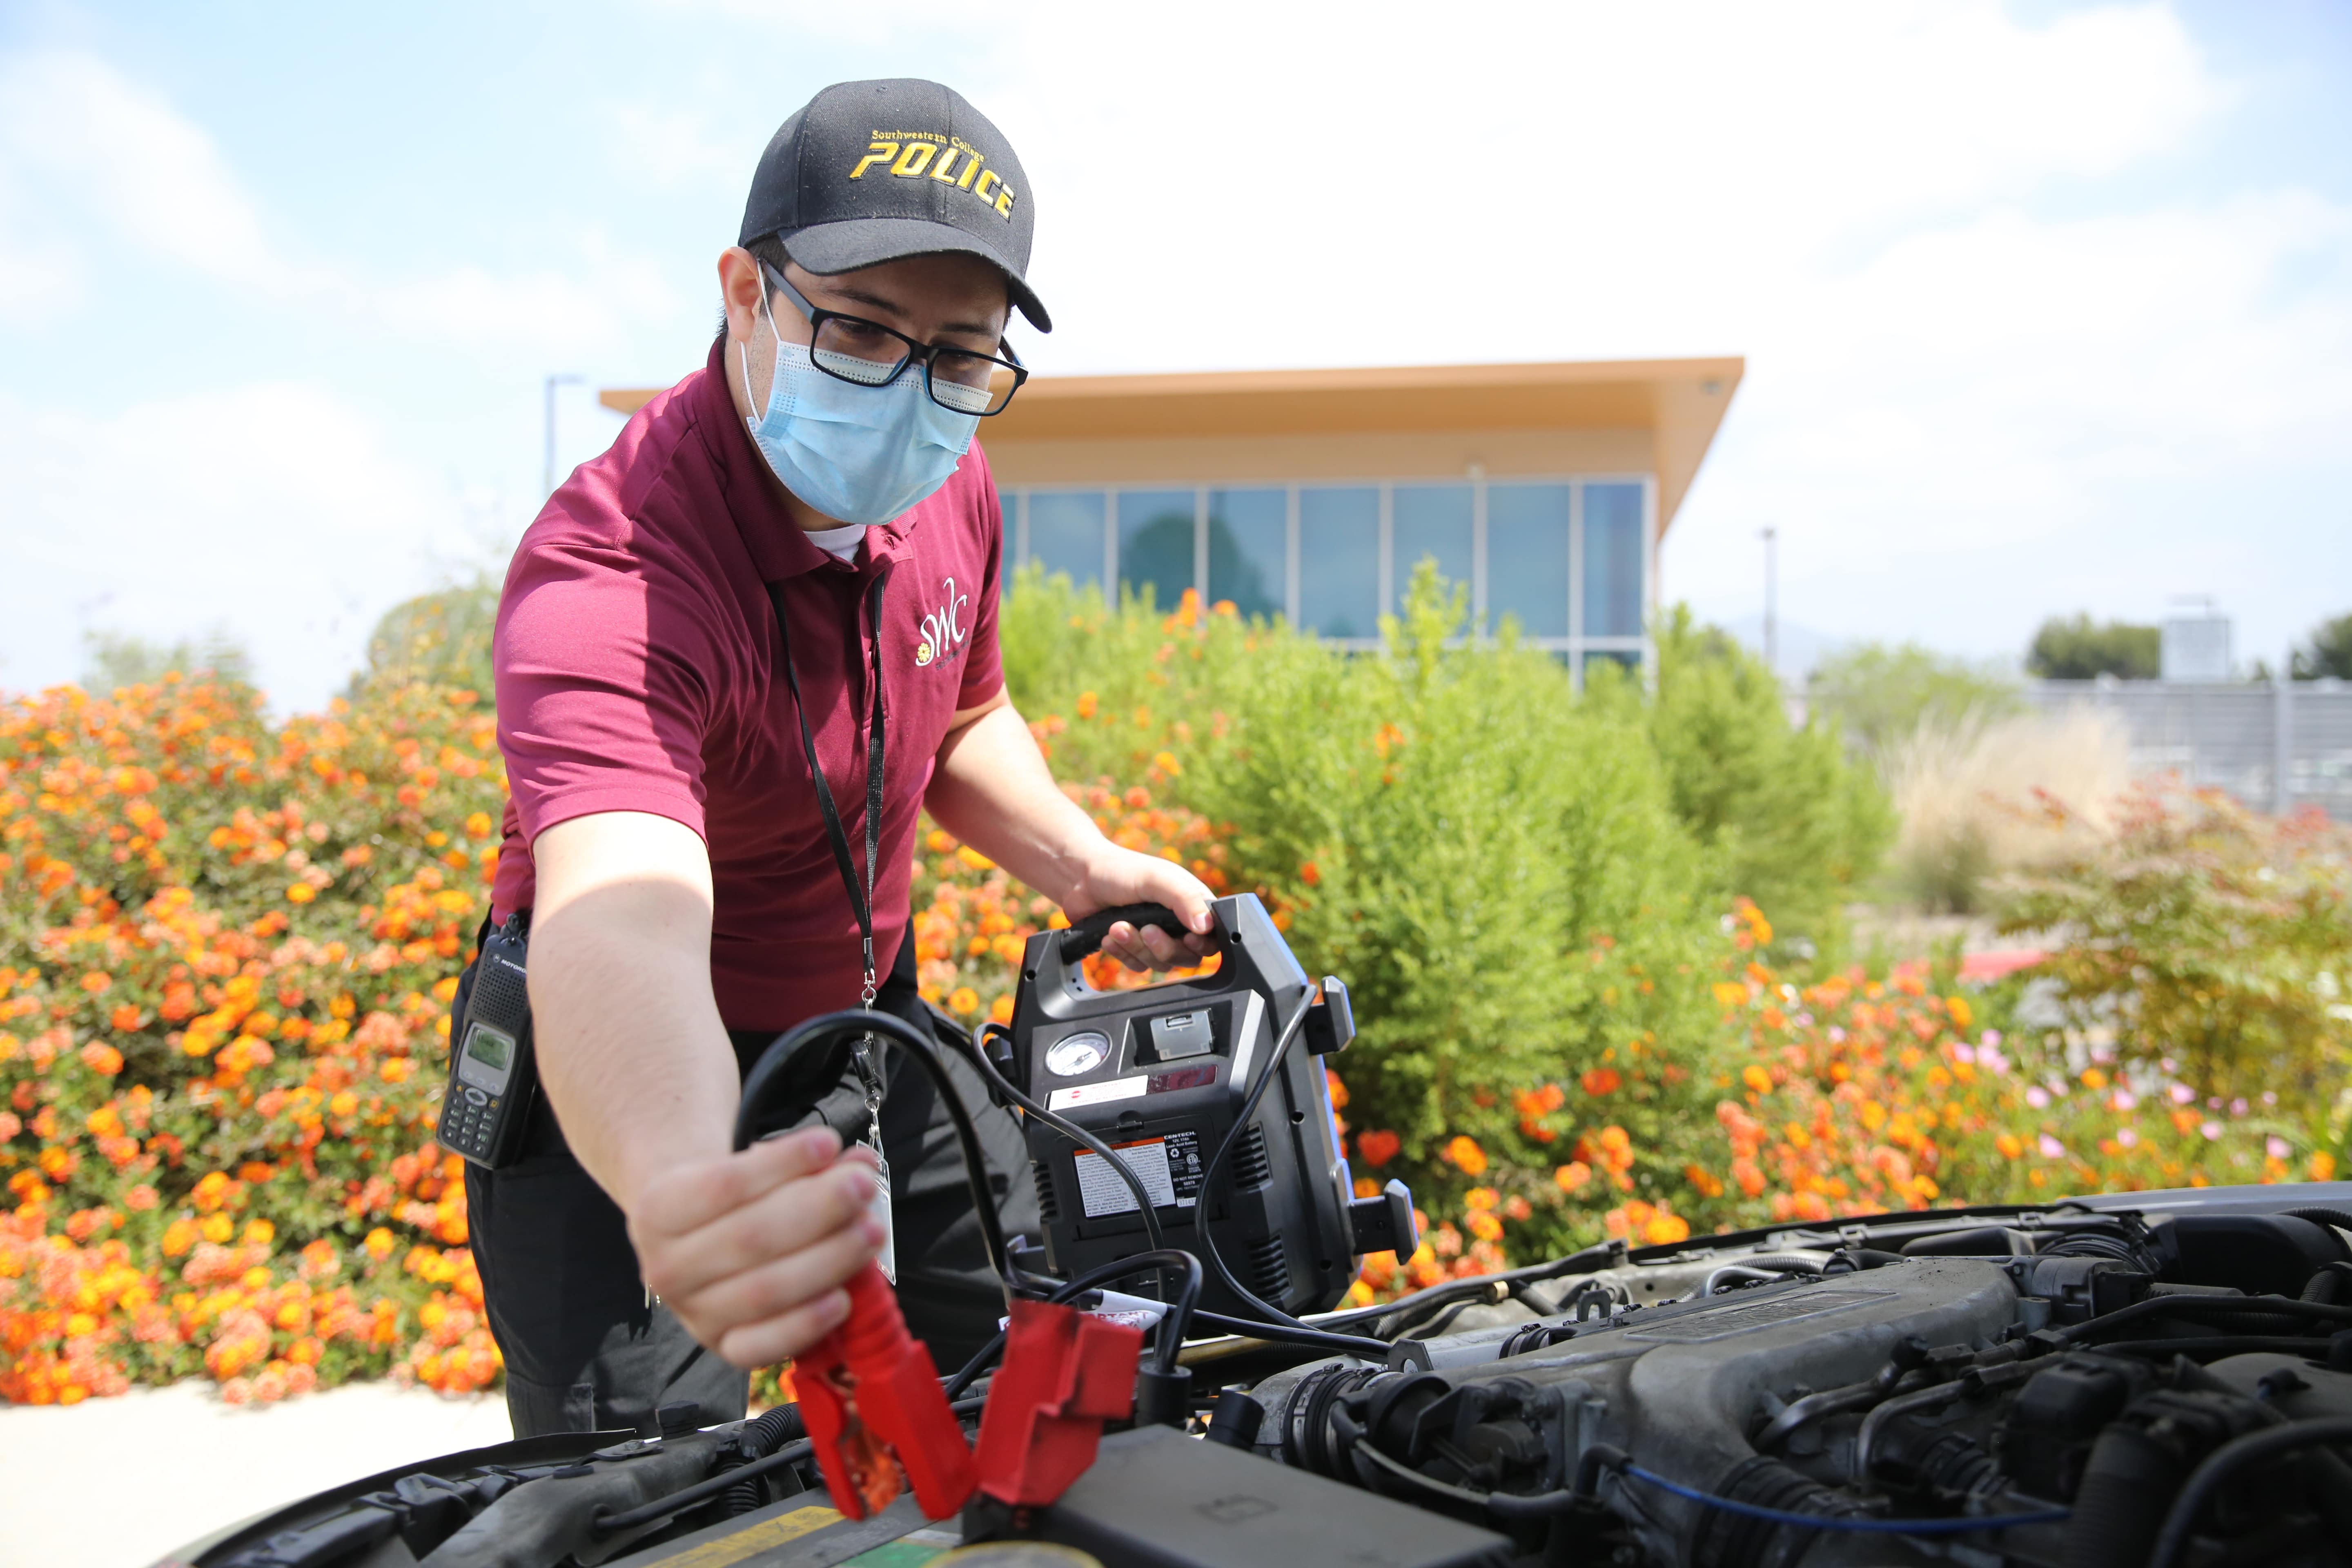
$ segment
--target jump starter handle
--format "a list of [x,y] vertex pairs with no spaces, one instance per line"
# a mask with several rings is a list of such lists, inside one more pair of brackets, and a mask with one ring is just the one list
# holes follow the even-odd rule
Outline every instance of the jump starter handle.
[[[1061,934],[1060,953],[1065,962],[1074,962],[1098,952],[1112,925],[1125,921],[1139,929],[1155,925],[1180,940],[1195,934],[1174,910],[1155,901],[1109,907],[1075,922]],[[1213,927],[1212,936],[1219,935]]]

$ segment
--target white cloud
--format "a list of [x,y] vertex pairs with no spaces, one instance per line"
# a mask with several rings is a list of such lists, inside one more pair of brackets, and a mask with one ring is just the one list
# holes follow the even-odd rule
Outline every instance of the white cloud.
[[[2108,609],[2152,616],[2163,593],[2219,584],[2268,647],[2330,592],[2236,538],[2200,537],[2187,489],[2251,474],[2352,477],[2336,450],[2352,416],[2352,210],[2244,172],[2238,193],[2201,201],[2126,193],[2221,128],[2237,95],[2166,5],[2116,5],[2031,25],[1994,0],[1843,0],[1772,6],[1706,3],[1483,8],[1439,22],[1424,5],[1332,8],[1213,3],[1175,13],[1057,5],[1028,9],[992,79],[967,87],[1022,148],[1040,205],[1035,279],[1064,330],[1024,351],[1047,373],[1745,353],[1750,374],[1666,552],[1667,592],[1731,614],[1755,602],[1757,526],[1779,522],[1790,576],[1816,623],[1859,634],[1922,636],[1979,652],[2012,647],[2038,616],[2110,591],[2155,598]],[[2289,289],[2299,258],[2318,258],[2325,285]]]
[[[930,46],[984,39],[1002,25],[996,7],[908,9],[878,5],[842,5],[834,0],[644,0],[649,8],[693,21],[718,18],[779,35],[793,40],[874,46],[903,46],[917,33]],[[906,74],[877,68],[870,76]]]
[[[1995,0],[1925,0],[1338,6],[1215,0],[1178,8],[1018,4],[950,17],[753,0],[651,0],[729,59],[807,39],[859,46],[844,75],[941,68],[1024,153],[1040,224],[1034,276],[1063,329],[1021,348],[1045,373],[1746,353],[1750,372],[1666,552],[1667,592],[1730,616],[1755,605],[1755,527],[1780,524],[1790,613],[1840,635],[1916,635],[1977,652],[2015,647],[2034,617],[2078,604],[2148,616],[2168,592],[2212,587],[2251,618],[2242,647],[2273,647],[2352,581],[2352,211],[2244,166],[2233,192],[2167,193],[2157,177],[2208,152],[2238,95],[2165,4],[2118,4],[2028,24]],[[582,214],[577,264],[507,274],[482,268],[352,279],[270,248],[274,216],[238,183],[201,128],[86,56],[0,56],[0,316],[29,321],[72,307],[78,248],[130,233],[167,198],[190,258],[229,289],[310,299],[363,331],[447,347],[521,385],[604,350],[667,355],[707,324],[708,251],[659,275],[594,226],[630,236],[626,209]],[[695,68],[656,78],[575,156],[633,179],[724,189],[709,230],[725,237],[749,166],[734,111]],[[0,539],[18,563],[26,466],[49,465],[48,527],[88,514],[148,517],[186,505],[177,475],[158,463],[68,482],[58,465],[106,465],[144,433],[110,418],[58,429],[54,451],[0,430]],[[334,581],[373,582],[405,508],[450,510],[383,455],[396,445],[347,410],[316,416],[394,499],[315,539],[279,530],[278,549],[361,563]],[[295,517],[304,502],[191,454],[205,486],[245,500],[205,513],[242,560],[251,514]],[[52,618],[104,589],[111,563],[40,595]],[[2214,495],[2261,488],[2268,511],[2214,529]],[[6,631],[5,685],[26,679],[18,635]],[[355,493],[320,471],[318,494]]]
[[[1812,616],[1879,636],[1921,636],[1985,651],[2014,645],[2041,615],[2099,598],[2105,612],[2154,616],[2168,594],[2211,590],[2253,619],[2248,646],[2271,647],[2339,591],[2284,565],[2293,550],[2247,548],[2261,534],[2283,542],[2295,523],[2324,538],[2324,517],[2207,516],[2190,495],[2287,478],[2324,488],[2346,468],[2339,433],[2352,423],[2352,302],[2339,293],[2283,291],[2278,280],[2300,254],[2352,242],[2352,211],[2294,193],[2243,196],[2216,205],[2053,221],[2007,209],[1906,237],[1851,272],[1814,280],[1757,326],[1740,409],[1668,552],[1671,589],[1707,603],[1751,599],[1755,558],[1738,541],[1761,521],[1781,524],[1793,577],[1822,588]],[[1937,591],[1891,595],[1864,588],[1906,566],[1934,574]]]
[[1170,299],[1201,300],[1206,328],[1147,345],[1213,363],[1721,350],[1795,281],[1853,260],[1908,228],[2059,179],[2103,174],[2179,143],[2226,99],[2171,14],[2148,6],[2077,14],[2039,30],[2014,22],[1998,5],[1861,1],[1796,8],[1726,3],[1673,5],[1560,5],[1495,10],[1433,26],[1426,6],[1295,7],[1216,4],[1168,12],[1054,6],[1018,11],[1022,36],[995,57],[1004,76],[971,90],[1005,125],[1039,191],[1038,280],[1071,323],[1054,362],[1092,365],[1134,351],[1133,320]]
[[623,339],[625,316],[658,315],[674,308],[676,293],[640,261],[617,252],[598,230],[572,237],[584,267],[509,276],[476,267],[390,281],[348,273],[275,244],[261,206],[200,125],[94,55],[46,50],[0,55],[0,218],[19,220],[0,224],[0,312],[20,323],[51,320],[87,301],[81,280],[110,246],[192,270],[241,293],[289,305],[341,310],[347,322],[468,349],[580,354],[609,347]]
[[673,310],[681,293],[640,263],[613,258],[594,258],[577,275],[547,270],[523,275],[499,275],[473,266],[403,283],[373,286],[339,279],[333,288],[349,310],[396,334],[451,343],[508,362],[520,352],[560,359],[604,353],[623,340],[625,318],[660,315]]
[[469,549],[460,508],[383,447],[370,422],[316,384],[276,384],[225,389],[137,405],[106,419],[46,413],[0,401],[0,580],[9,584],[0,622],[0,687],[17,690],[78,677],[84,630],[107,629],[166,641],[224,625],[255,654],[259,676],[280,710],[317,707],[359,665],[373,621],[394,601],[433,585],[433,563]]
[[39,180],[54,196],[107,222],[119,238],[135,240],[143,252],[216,278],[263,288],[283,285],[289,271],[268,239],[257,207],[202,129],[94,56],[71,51],[37,51],[0,57],[0,163],[19,181]]
[[764,142],[727,136],[717,128],[710,114],[699,108],[673,108],[659,104],[628,103],[614,106],[609,116],[609,157],[614,165],[663,184],[704,180],[716,175],[747,182]]

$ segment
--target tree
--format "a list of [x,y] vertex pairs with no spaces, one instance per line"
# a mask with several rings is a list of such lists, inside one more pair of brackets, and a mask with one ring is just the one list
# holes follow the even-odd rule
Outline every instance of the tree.
[[2032,638],[2026,661],[2028,672],[2041,679],[2086,680],[2108,674],[2124,679],[2154,679],[2159,676],[2161,636],[2158,626],[2121,622],[2094,623],[2085,612],[2071,617],[2047,618]]
[[369,639],[366,668],[353,678],[352,696],[366,687],[425,682],[471,689],[487,702],[493,697],[491,643],[499,595],[497,583],[482,581],[406,600],[383,614]]
[[2305,645],[2295,649],[2292,657],[2292,679],[2302,680],[2331,678],[2352,680],[2352,613],[2323,622],[2312,631]]
[[208,674],[226,683],[250,686],[253,673],[251,655],[226,626],[217,626],[204,634],[170,642],[154,642],[132,634],[96,631],[85,635],[84,688],[103,694],[121,688],[156,684],[167,672],[186,675]]
[[2024,706],[2016,683],[1994,662],[1976,663],[1906,642],[1900,645],[1864,644],[1830,657],[1815,668],[1808,695],[1813,709],[1838,723],[1849,740],[1874,755],[1915,734],[1925,724],[1946,731],[2020,710]]

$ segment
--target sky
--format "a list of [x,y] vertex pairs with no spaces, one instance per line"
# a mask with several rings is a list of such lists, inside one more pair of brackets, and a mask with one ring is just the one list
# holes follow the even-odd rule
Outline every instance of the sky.
[[610,0],[382,7],[0,0],[0,689],[74,679],[92,631],[170,639],[223,628],[247,646],[279,710],[316,707],[356,668],[374,618],[403,597],[498,570],[541,499],[544,378],[554,374],[561,467],[593,457],[620,428],[593,389],[666,384],[699,366],[716,313],[715,257],[734,237],[751,167],[775,124],[829,80],[910,74],[956,84],[1021,152],[1038,216],[1032,277],[1059,330],[1014,339],[1040,374],[1744,354],[1748,374],[1662,553],[1663,591],[1713,620],[1752,623],[1763,600],[1761,527],[1779,531],[1780,616],[1811,640],[1911,639],[1970,658],[2015,658],[2049,614],[2156,620],[2182,595],[2209,595],[2235,620],[2241,658],[2267,658],[2352,604],[2352,7],[2336,0],[2097,5],[1952,0],[1496,5],[842,6],[803,0]]

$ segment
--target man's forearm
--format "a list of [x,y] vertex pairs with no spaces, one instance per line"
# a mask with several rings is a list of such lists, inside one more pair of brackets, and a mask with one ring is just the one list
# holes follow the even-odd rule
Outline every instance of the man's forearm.
[[621,881],[586,891],[534,922],[529,972],[541,1076],[572,1152],[625,1213],[647,1177],[676,1164],[725,1153],[740,1089],[737,1066],[709,986],[709,910],[690,889],[664,880]]
[[1021,881],[1066,905],[1083,883],[1091,858],[1104,842],[1090,816],[1060,792],[1020,714],[1008,702],[987,710],[950,735],[940,750],[925,803],[940,825],[1003,866]]

